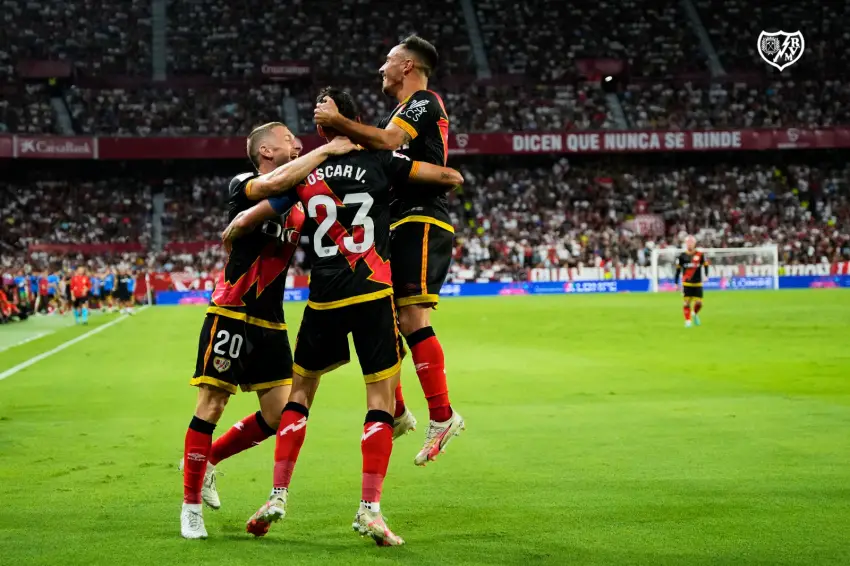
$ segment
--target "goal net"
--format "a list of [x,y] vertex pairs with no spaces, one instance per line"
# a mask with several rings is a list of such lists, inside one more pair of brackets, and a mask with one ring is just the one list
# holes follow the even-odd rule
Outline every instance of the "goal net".
[[[744,289],[778,289],[779,273],[778,250],[776,246],[746,248],[697,248],[703,253],[710,264],[708,280],[704,280],[704,288],[711,290]],[[652,292],[665,291],[676,291],[675,280],[676,258],[685,250],[681,248],[671,247],[660,249],[653,249],[651,257],[651,288]]]

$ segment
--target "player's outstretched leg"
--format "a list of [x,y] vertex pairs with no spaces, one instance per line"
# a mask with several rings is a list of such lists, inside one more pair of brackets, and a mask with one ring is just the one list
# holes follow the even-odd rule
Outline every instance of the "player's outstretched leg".
[[702,308],[702,300],[697,299],[694,304],[694,323],[696,326],[700,326],[701,322],[699,314]]
[[276,436],[275,461],[273,479],[273,488],[268,501],[261,506],[249,519],[246,524],[246,531],[256,536],[264,536],[268,531],[271,524],[285,518],[289,487],[296,462],[305,439],[309,410],[319,384],[319,378],[308,378],[294,372],[291,393],[282,413]]
[[428,403],[430,420],[424,445],[414,459],[416,465],[423,466],[443,452],[450,441],[465,428],[465,423],[461,415],[452,409],[449,398],[443,349],[430,324],[430,306],[411,305],[402,308],[399,317],[401,329],[410,348],[418,377]]
[[233,426],[221,436],[213,442],[208,462],[202,493],[204,503],[214,509],[219,509],[221,505],[220,499],[217,489],[217,475],[216,466],[222,461],[261,443],[275,433],[280,421],[280,417],[290,393],[290,385],[283,385],[257,391],[261,410],[247,416]]
[[691,308],[689,299],[685,299],[683,306],[683,312],[685,320],[685,327],[687,328],[691,327]]
[[194,416],[187,430],[184,445],[183,472],[184,495],[181,516],[181,533],[184,538],[190,539],[207,538],[207,532],[204,524],[202,506],[202,488],[208,459],[212,443],[212,434],[229,398],[229,393],[221,389],[207,385],[200,385],[198,395],[198,402]]
[[388,409],[393,406],[392,382],[398,378],[396,376],[391,379],[367,384],[368,411],[366,415],[363,432],[361,437],[362,471],[361,502],[352,525],[353,530],[362,536],[369,536],[380,546],[398,546],[404,544],[404,540],[389,529],[381,512],[380,503],[383,485],[393,447],[393,416],[381,407]]
[[402,393],[402,388],[400,380],[395,390],[395,406],[393,426],[393,440],[394,440],[412,431],[416,430],[417,421],[411,411],[406,407]]

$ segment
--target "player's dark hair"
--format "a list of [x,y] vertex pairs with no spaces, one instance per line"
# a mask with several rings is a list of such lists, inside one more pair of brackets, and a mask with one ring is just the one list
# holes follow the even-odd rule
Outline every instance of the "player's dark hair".
[[247,145],[248,156],[255,168],[259,169],[260,164],[259,159],[259,148],[266,135],[272,131],[275,127],[287,127],[281,122],[270,122],[257,127],[249,133]]
[[352,95],[348,92],[336,87],[329,86],[322,88],[317,97],[316,102],[321,103],[327,97],[331,98],[336,104],[339,112],[342,116],[351,120],[355,120],[359,117],[357,105]]
[[411,35],[403,40],[400,45],[404,46],[406,50],[412,53],[419,61],[422,70],[426,77],[430,77],[433,71],[437,66],[439,59],[437,50],[433,44],[422,38],[416,35]]

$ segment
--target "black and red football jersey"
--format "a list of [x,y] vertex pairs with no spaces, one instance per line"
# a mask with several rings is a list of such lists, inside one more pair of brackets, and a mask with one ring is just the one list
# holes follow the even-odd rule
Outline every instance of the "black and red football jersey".
[[[415,161],[421,161],[445,167],[448,156],[448,139],[449,119],[441,97],[433,91],[421,90],[413,94],[395,108],[390,114],[379,122],[378,126],[383,129],[391,122],[409,134],[412,138],[408,145],[397,150]],[[432,219],[451,228],[446,187],[437,186],[408,187],[406,183],[393,188],[392,219],[395,225],[405,220],[424,222]]]
[[401,153],[388,151],[355,151],[346,155],[329,158],[325,163],[313,171],[296,190],[306,214],[303,233],[309,235],[315,255],[310,278],[310,306],[319,309],[335,308],[385,297],[393,294],[389,259],[390,205],[390,186],[404,182],[416,171],[419,164]]
[[[285,322],[283,302],[287,271],[292,257],[297,247],[304,218],[304,209],[296,205],[286,216],[265,222],[250,233],[235,240],[224,270],[219,276],[207,312],[244,320],[249,323],[272,328],[281,328]],[[246,196],[246,188],[249,182],[259,175],[255,173],[245,173],[232,178],[228,190],[228,217],[231,222],[239,212],[249,209],[257,203]]]
[[682,283],[686,286],[703,286],[703,272],[707,277],[709,263],[702,251],[696,250],[692,253],[684,252],[678,256],[676,266],[677,266],[676,277],[677,281],[680,271],[682,274]]

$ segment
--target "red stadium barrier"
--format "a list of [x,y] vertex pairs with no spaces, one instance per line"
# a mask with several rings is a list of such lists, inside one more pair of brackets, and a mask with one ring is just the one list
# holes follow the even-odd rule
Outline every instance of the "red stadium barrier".
[[[454,155],[570,154],[765,150],[850,148],[850,128],[837,127],[818,129],[753,129],[698,131],[599,131],[535,133],[452,134],[449,139],[449,154]],[[233,159],[245,157],[245,141],[243,137],[169,137],[165,138],[109,137],[0,136],[0,158],[131,159]],[[301,137],[306,150],[314,148],[322,141],[315,134]]]

